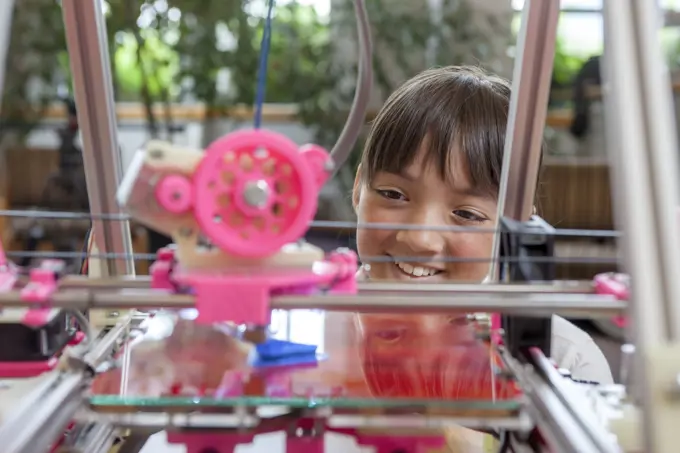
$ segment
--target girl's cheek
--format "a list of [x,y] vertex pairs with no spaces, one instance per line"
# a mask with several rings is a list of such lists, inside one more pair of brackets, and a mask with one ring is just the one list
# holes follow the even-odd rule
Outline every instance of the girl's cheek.
[[377,203],[373,203],[367,202],[365,207],[360,210],[360,217],[364,218],[366,222],[382,222],[393,221],[398,217],[393,209],[386,208]]
[[461,261],[457,262],[451,262],[447,264],[447,272],[452,280],[468,283],[481,281],[485,278],[489,270],[493,240],[493,234],[478,233],[460,234],[453,233],[449,241],[449,256],[464,259],[466,258],[474,260],[470,262]]
[[450,242],[450,252],[451,256],[477,258],[490,257],[493,243],[493,235],[484,233],[473,233],[463,234],[454,232],[451,237]]

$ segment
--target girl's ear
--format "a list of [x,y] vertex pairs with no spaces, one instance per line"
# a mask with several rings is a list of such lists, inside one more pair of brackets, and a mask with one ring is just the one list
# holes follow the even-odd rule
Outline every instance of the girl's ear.
[[352,203],[355,213],[360,200],[361,190],[362,171],[361,164],[359,164],[355,177],[352,194]]

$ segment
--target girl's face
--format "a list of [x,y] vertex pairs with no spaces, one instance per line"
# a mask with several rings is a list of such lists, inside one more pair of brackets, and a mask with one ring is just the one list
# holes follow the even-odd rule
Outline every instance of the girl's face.
[[[495,198],[476,189],[470,183],[465,162],[454,159],[455,170],[450,182],[443,182],[435,165],[430,165],[421,157],[400,174],[378,172],[370,183],[364,183],[360,174],[356,178],[353,199],[359,223],[381,223],[393,225],[417,225],[431,227],[422,229],[376,228],[359,228],[357,232],[358,253],[363,262],[370,264],[369,275],[372,280],[381,279],[427,282],[434,281],[478,282],[484,279],[488,271],[494,235],[488,232],[458,231],[441,231],[447,227],[461,226],[492,228],[495,224],[497,202]],[[469,262],[456,262],[450,259],[469,259]],[[422,147],[419,156],[425,156]]]

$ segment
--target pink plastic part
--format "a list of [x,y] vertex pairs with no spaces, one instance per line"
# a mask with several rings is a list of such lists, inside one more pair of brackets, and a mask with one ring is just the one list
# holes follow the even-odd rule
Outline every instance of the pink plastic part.
[[75,346],[81,343],[85,338],[85,333],[80,331],[77,331],[69,343],[68,342],[69,346]]
[[57,290],[57,276],[55,272],[55,268],[61,265],[61,262],[55,262],[51,260],[46,260],[41,266],[30,271],[29,283],[22,289],[21,294],[22,301],[36,303],[47,303],[52,294]]
[[445,440],[443,436],[397,436],[354,434],[359,445],[375,447],[375,453],[392,453],[396,451],[408,453],[428,453],[434,449],[438,449],[445,446]]
[[353,281],[357,266],[356,255],[352,253],[343,253],[335,256],[332,261],[317,262],[309,269],[294,268],[290,269],[259,270],[257,274],[236,274],[232,275],[176,272],[173,276],[176,282],[191,287],[195,294],[195,305],[198,312],[197,322],[210,324],[216,322],[229,321],[241,324],[262,325],[269,325],[270,315],[269,302],[272,294],[299,294],[302,288],[314,289],[328,285],[334,288],[340,287],[345,293],[356,293],[356,285]]
[[[30,281],[20,292],[21,299],[26,302],[44,305],[49,303],[51,297],[57,289],[57,275],[55,270],[63,266],[63,262],[47,260],[42,263],[41,267],[30,270]],[[45,325],[49,321],[50,309],[43,307],[29,310],[23,317],[22,322],[25,325],[36,327]]]
[[292,376],[286,372],[275,373],[266,377],[266,394],[268,397],[285,398],[289,398],[293,396],[292,387]]
[[172,281],[171,277],[174,264],[174,251],[169,248],[163,248],[157,252],[157,260],[151,265],[149,270],[151,278],[151,288],[156,289],[168,290],[172,291],[176,288]]
[[237,446],[252,443],[255,434],[222,433],[200,432],[167,432],[167,443],[185,445],[187,453],[203,453],[208,451],[211,453],[233,453]]
[[0,362],[0,377],[5,378],[25,378],[34,377],[53,370],[58,363],[58,359],[54,357],[46,361],[40,362]]
[[22,324],[33,327],[40,327],[45,325],[49,322],[51,309],[31,309],[23,316],[22,320]]
[[616,326],[622,329],[626,328],[628,325],[628,318],[624,316],[616,316],[611,319],[611,320]]
[[[594,286],[596,294],[608,295],[612,296],[619,300],[625,301],[629,300],[630,295],[629,284],[629,276],[618,273],[603,273],[595,276],[594,281]],[[616,316],[610,320],[618,327],[622,329],[628,327],[628,319],[624,316]]]
[[160,206],[172,213],[177,214],[181,214],[187,212],[191,209],[193,202],[193,189],[192,182],[184,176],[174,174],[164,176],[156,187],[155,193],[156,199]]
[[595,276],[594,281],[595,291],[597,294],[610,295],[619,300],[628,300],[630,295],[628,282],[629,278],[627,275],[615,273],[603,273]]
[[[167,437],[169,444],[181,444],[187,446],[187,453],[203,453],[207,451],[218,453],[233,453],[238,445],[252,444],[255,434],[281,431],[291,429],[287,421],[281,420],[280,424],[274,421],[263,428],[258,428],[247,433],[211,432],[200,431],[186,432],[168,432]],[[364,446],[375,447],[376,453],[393,453],[397,451],[407,453],[425,453],[444,447],[446,442],[444,436],[399,436],[384,434],[364,434],[352,429],[334,429],[326,426],[326,432],[335,432],[355,437],[358,444]],[[324,453],[324,436],[302,436],[288,435],[286,442],[286,452],[291,453]],[[297,427],[307,431],[311,430],[315,426],[316,420],[306,418],[297,421]]]
[[331,253],[329,257],[329,261],[335,264],[339,267],[337,277],[333,284],[332,292],[342,294],[355,294],[358,289],[356,274],[358,270],[358,258],[355,252],[349,249],[344,249],[344,250]]
[[195,293],[195,305],[198,312],[197,322],[209,324],[222,321],[231,321],[239,324],[268,325],[270,320],[269,299],[270,288],[266,285],[267,279],[257,275],[252,278],[242,278],[226,276],[206,276],[196,275],[188,279]]
[[493,313],[490,315],[491,323],[491,328],[492,332],[491,337],[493,344],[502,344],[502,337],[500,333],[501,327],[501,315],[498,313]]
[[297,433],[300,429],[304,432],[310,432],[314,430],[316,422],[315,418],[301,418],[296,421],[296,425],[292,431],[290,426],[287,427],[288,434],[286,440],[286,453],[324,453],[324,435],[306,435],[298,436]]
[[300,148],[300,152],[302,156],[307,162],[315,175],[315,179],[318,191],[320,190],[326,182],[330,174],[329,170],[331,169],[333,164],[332,159],[325,149],[317,145],[309,144]]
[[236,131],[212,143],[194,174],[194,211],[196,219],[205,235],[217,246],[227,253],[248,258],[260,258],[278,252],[283,245],[298,240],[305,232],[316,211],[318,194],[318,173],[299,152],[296,144],[284,136],[270,131],[260,130]]
[[286,453],[324,453],[324,436],[295,437],[293,436],[288,436],[286,440]]

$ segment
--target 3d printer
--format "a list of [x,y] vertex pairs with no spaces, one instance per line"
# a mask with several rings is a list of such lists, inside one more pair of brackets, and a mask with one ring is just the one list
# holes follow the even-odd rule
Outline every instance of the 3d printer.
[[[0,356],[0,374],[8,380],[0,391],[0,442],[3,452],[106,451],[123,437],[119,452],[140,451],[152,433],[166,430],[168,443],[183,444],[190,453],[231,452],[261,433],[284,432],[287,451],[323,452],[325,432],[348,436],[383,453],[418,452],[443,446],[442,429],[462,425],[496,437],[499,451],[619,452],[644,450],[639,438],[630,434],[644,427],[645,451],[672,452],[674,423],[680,414],[673,400],[680,357],[675,342],[680,319],[677,303],[677,229],[674,212],[677,205],[676,150],[659,53],[650,37],[657,28],[654,4],[606,2],[608,47],[607,100],[613,112],[609,130],[617,153],[617,185],[627,261],[633,283],[603,275],[595,283],[551,282],[551,237],[559,233],[531,214],[532,189],[544,120],[559,1],[526,2],[509,124],[497,266],[491,274],[504,282],[479,285],[414,285],[355,281],[357,257],[344,249],[328,255],[299,239],[312,221],[318,190],[351,149],[365,113],[370,85],[371,43],[363,0],[355,1],[361,47],[359,85],[349,122],[332,153],[315,146],[299,147],[284,136],[260,129],[234,132],[216,141],[205,152],[152,141],[138,153],[124,177],[120,177],[105,45],[98,40],[103,24],[100,1],[63,0],[83,140],[94,231],[89,276],[65,276],[60,262],[48,261],[26,273],[0,257],[0,305],[4,308],[1,334],[6,341],[22,342],[14,356]],[[362,357],[339,362],[335,353],[321,358],[317,347],[274,339],[267,333],[271,310],[316,309],[332,312],[494,313],[498,315],[469,315],[475,338],[464,344],[427,344],[412,352],[412,361],[430,387],[417,387],[394,372],[395,358],[360,384],[336,379],[339,370],[349,373],[364,366]],[[541,319],[557,313],[603,316],[622,315],[627,299],[649,303],[630,305],[636,327],[636,359],[649,366],[635,377],[641,391],[632,399],[623,388],[573,381],[548,360],[550,323]],[[136,220],[173,237],[174,246],[160,251],[148,279],[131,277],[131,255],[126,219],[116,204]],[[433,379],[443,365],[453,363],[447,379]],[[618,104],[625,94],[634,105],[624,108]]]

